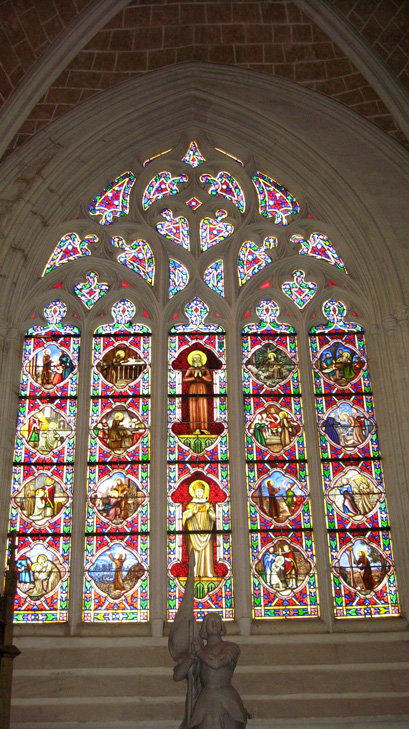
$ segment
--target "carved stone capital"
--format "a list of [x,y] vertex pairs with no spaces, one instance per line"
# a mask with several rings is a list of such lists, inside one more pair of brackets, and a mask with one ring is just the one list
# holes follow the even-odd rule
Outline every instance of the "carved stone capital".
[[397,319],[393,316],[387,316],[382,319],[382,325],[385,331],[389,333],[396,331],[398,324]]
[[409,320],[409,306],[403,304],[399,306],[398,306],[395,314],[396,318],[399,323],[404,322]]

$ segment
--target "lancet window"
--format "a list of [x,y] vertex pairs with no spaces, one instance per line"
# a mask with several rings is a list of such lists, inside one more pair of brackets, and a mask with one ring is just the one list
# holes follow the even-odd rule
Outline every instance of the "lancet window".
[[[198,617],[215,610],[226,620],[235,619],[235,596],[250,576],[252,619],[318,618],[321,614],[320,591],[327,577],[317,571],[329,554],[317,557],[316,528],[324,529],[322,509],[308,474],[321,468],[326,514],[334,618],[377,617],[399,615],[396,579],[364,335],[358,323],[345,323],[345,304],[329,298],[322,311],[329,322],[310,328],[329,287],[341,282],[348,291],[350,264],[340,241],[307,215],[307,194],[294,194],[275,175],[274,162],[247,165],[246,152],[237,156],[214,146],[204,137],[183,141],[140,164],[137,160],[110,174],[87,204],[88,213],[73,231],[72,222],[52,240],[39,279],[51,302],[44,310],[45,321],[30,328],[25,339],[13,472],[9,534],[18,533],[16,620],[66,622],[71,616],[69,581],[82,585],[82,620],[89,623],[118,622],[144,623],[151,619],[152,577],[166,560],[161,617],[172,621],[184,591],[190,553],[195,555],[195,611]],[[85,505],[85,533],[75,561],[84,568],[70,577],[73,498]],[[71,317],[82,319],[82,395],[78,396],[79,332]],[[237,529],[248,523],[249,547],[244,558]],[[162,516],[150,513],[151,494],[162,499]],[[315,390],[311,393],[311,373],[306,354],[308,331]],[[161,481],[152,481],[151,472],[160,462]],[[151,561],[152,543],[164,545]],[[81,437],[76,439],[76,424],[81,423]],[[58,280],[61,265],[67,275]]]

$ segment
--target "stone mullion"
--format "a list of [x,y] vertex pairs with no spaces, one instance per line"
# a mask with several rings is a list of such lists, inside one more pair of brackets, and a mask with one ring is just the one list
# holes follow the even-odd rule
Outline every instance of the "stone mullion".
[[89,440],[89,431],[91,384],[92,332],[81,333],[78,378],[76,427],[72,515],[69,604],[69,620],[71,633],[77,632],[82,622],[83,594],[84,577],[85,529],[88,475],[87,471]]
[[245,465],[245,432],[243,406],[243,391],[241,367],[242,358],[241,341],[241,331],[232,331],[227,338],[226,354],[228,378],[227,382],[228,402],[228,423],[230,478],[231,512],[232,542],[232,558],[234,601],[234,613],[242,635],[250,634],[252,613],[251,606],[250,550],[249,545],[249,527],[247,497],[247,487]]
[[167,615],[167,485],[168,478],[167,465],[168,406],[167,393],[167,363],[168,359],[167,350],[168,328],[167,323],[162,321],[152,338],[151,416],[150,482],[150,595],[149,599],[150,609],[150,619],[153,636],[158,637],[162,635],[164,622]]

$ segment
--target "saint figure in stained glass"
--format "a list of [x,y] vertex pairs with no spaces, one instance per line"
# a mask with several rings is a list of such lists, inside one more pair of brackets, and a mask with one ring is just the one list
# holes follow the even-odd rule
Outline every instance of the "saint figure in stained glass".
[[192,482],[189,487],[189,492],[191,499],[186,506],[183,512],[182,524],[188,533],[187,541],[188,547],[188,554],[193,550],[195,554],[195,576],[199,578],[215,578],[216,574],[214,569],[213,550],[213,537],[212,533],[216,518],[214,507],[209,501],[210,488],[208,484],[199,479]]

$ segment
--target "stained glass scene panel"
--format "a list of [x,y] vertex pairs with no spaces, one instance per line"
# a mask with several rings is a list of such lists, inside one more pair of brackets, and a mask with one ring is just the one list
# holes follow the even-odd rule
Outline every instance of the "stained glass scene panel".
[[76,420],[76,399],[78,380],[79,330],[75,327],[61,324],[66,312],[65,304],[56,300],[44,311],[49,324],[31,328],[27,333],[24,345],[12,485],[9,533],[17,535],[16,558],[18,577],[14,617],[15,622],[65,622],[68,618],[68,593],[70,558],[75,424]]
[[345,307],[334,299],[324,303],[323,311],[330,323],[311,329],[310,343],[316,399],[316,408],[320,442],[321,464],[327,521],[335,617],[340,618],[375,617],[399,615],[399,607],[388,516],[371,386],[368,370],[364,334],[360,326],[344,322]]
[[114,324],[101,326],[94,334],[87,502],[84,604],[84,622],[116,622],[131,621],[144,622],[149,619],[148,591],[149,551],[149,459],[150,395],[150,330],[145,326],[131,323],[135,307],[125,300],[122,307],[113,308]]
[[[216,327],[206,332],[206,325],[200,326],[208,307],[202,308],[198,304],[191,312],[191,331],[178,327],[173,328],[169,341],[168,511],[168,618],[172,620],[182,597],[188,572],[188,558],[191,551],[195,552],[195,594],[194,607],[195,615],[200,618],[209,612],[216,611],[225,619],[233,619],[229,483],[227,432],[227,412],[224,332]],[[193,320],[199,325],[196,332],[192,325]]]
[[243,384],[246,427],[246,452],[251,564],[253,618],[277,618],[318,617],[319,609],[308,479],[308,467],[306,457],[296,337],[293,328],[277,322],[278,308],[273,302],[264,301],[258,308],[261,323],[248,326],[243,330]]

